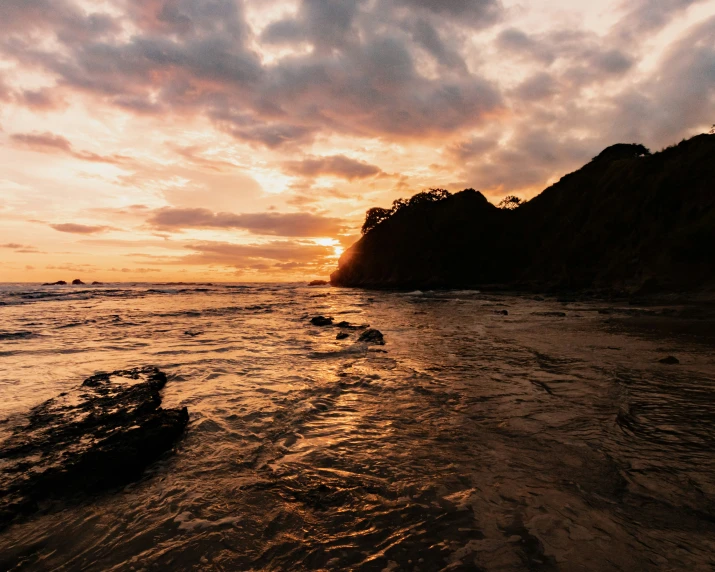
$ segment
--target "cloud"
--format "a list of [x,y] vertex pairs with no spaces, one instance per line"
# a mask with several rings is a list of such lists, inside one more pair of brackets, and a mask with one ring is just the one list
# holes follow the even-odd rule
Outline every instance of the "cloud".
[[283,164],[284,172],[293,175],[305,177],[316,177],[324,175],[329,175],[350,180],[367,178],[383,173],[379,167],[341,155],[317,157],[309,157],[300,161],[290,161]]
[[15,249],[27,248],[26,246],[21,244],[15,243],[7,243],[3,244],[0,244],[0,248]]
[[80,234],[84,235],[105,232],[109,230],[117,230],[109,226],[95,226],[72,223],[64,223],[62,224],[51,224],[50,227],[60,232],[75,234]]
[[119,270],[113,268],[109,271],[119,271],[123,273],[137,273],[142,274],[151,273],[162,272],[162,269],[152,268],[132,268],[134,269],[126,268],[122,268]]
[[47,132],[44,133],[12,134],[10,137],[13,141],[36,151],[46,152],[49,151],[61,151],[72,154],[72,146],[67,138]]
[[246,214],[237,214],[221,212],[215,213],[207,209],[197,208],[176,208],[166,207],[157,210],[147,219],[147,223],[154,228],[163,230],[174,229],[205,228],[230,229],[241,229],[246,230],[253,234],[292,237],[317,237],[332,236],[342,231],[343,223],[340,219],[307,213],[281,213],[273,212]]
[[117,154],[106,156],[87,151],[75,151],[72,146],[71,142],[65,137],[48,132],[42,133],[17,133],[10,136],[11,140],[34,151],[41,152],[62,152],[84,161],[117,164],[129,161],[129,157]]
[[290,263],[304,265],[313,264],[334,254],[334,249],[330,247],[293,241],[275,241],[263,244],[237,244],[221,242],[206,242],[196,243],[189,246],[193,253],[176,259],[174,264],[195,265],[219,265],[232,266],[238,268],[251,268],[258,264],[269,264],[274,267],[276,261],[283,264]]
[[[464,40],[441,38],[440,22],[477,28],[495,23],[502,7],[493,0],[440,2],[408,0],[369,3],[328,0],[303,0],[295,18],[270,23],[258,40],[264,42],[307,42],[315,48],[309,53],[284,57],[265,65],[251,43],[253,39],[240,3],[233,0],[126,0],[124,14],[114,16],[82,9],[69,0],[32,0],[24,12],[20,0],[11,0],[4,8],[8,38],[0,46],[6,57],[53,75],[64,90],[81,92],[135,114],[202,116],[212,119],[218,128],[245,142],[270,148],[311,143],[318,134],[338,134],[399,137],[444,136],[477,125],[503,105],[498,87],[487,79],[469,71],[459,53]],[[437,65],[435,73],[425,75],[416,64],[416,48],[429,53]],[[31,37],[39,30],[54,37],[60,48],[47,49]],[[119,34],[122,25],[134,29],[133,35]]]
[[615,32],[620,39],[627,43],[635,42],[644,35],[651,34],[660,30],[673,20],[673,18],[681,14],[694,5],[702,2],[705,0],[629,0],[623,2],[621,8],[627,12],[626,16],[619,21],[615,28]]

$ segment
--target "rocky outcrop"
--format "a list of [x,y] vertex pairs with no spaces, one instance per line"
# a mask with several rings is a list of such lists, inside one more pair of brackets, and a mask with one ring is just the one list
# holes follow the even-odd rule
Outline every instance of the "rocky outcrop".
[[74,279],[72,282],[72,285],[85,285],[85,284],[82,280],[78,279]]
[[166,383],[166,374],[153,367],[146,367],[95,375],[85,380],[81,387],[69,391],[30,410],[27,420],[12,429],[8,438],[0,444],[0,529],[17,517],[35,511],[40,503],[49,500],[70,499],[126,483],[139,477],[145,468],[171,447],[183,432],[188,422],[188,409],[162,409],[160,391]]
[[67,282],[62,280],[52,283],[44,283],[43,286],[48,286],[63,285],[67,285]]
[[363,342],[368,344],[381,345],[385,345],[384,336],[379,330],[375,329],[367,329],[358,337],[358,342]]
[[316,280],[310,281],[308,285],[312,287],[313,286],[324,286],[329,284],[329,282],[325,280],[323,280],[318,279]]
[[333,318],[327,317],[321,315],[321,316],[312,317],[310,321],[312,325],[321,327],[333,325]]
[[432,202],[404,201],[384,217],[340,257],[338,269],[331,276],[331,284],[340,286],[423,289],[444,287],[467,288],[493,286],[555,291],[599,289],[646,293],[715,288],[715,259],[707,246],[715,242],[715,135],[701,135],[652,155],[643,146],[621,144],[610,147],[581,169],[566,176],[533,199],[513,210],[498,209],[472,188]]

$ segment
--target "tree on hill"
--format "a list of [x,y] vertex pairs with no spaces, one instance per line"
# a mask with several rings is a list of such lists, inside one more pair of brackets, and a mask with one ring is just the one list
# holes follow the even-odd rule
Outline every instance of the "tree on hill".
[[506,210],[514,210],[526,202],[521,198],[514,195],[507,195],[498,203],[498,208]]
[[638,157],[650,156],[651,154],[650,150],[641,144],[616,144],[607,148],[592,160],[600,160],[613,161],[625,159],[630,159]]
[[361,230],[362,235],[366,234],[393,214],[393,210],[376,207],[368,210],[366,214],[366,218]]
[[386,220],[399,211],[406,208],[412,208],[427,204],[441,201],[451,196],[450,192],[444,189],[437,188],[433,188],[426,191],[418,193],[409,199],[405,199],[401,198],[394,201],[391,209],[386,209],[377,207],[369,209],[366,214],[366,218],[361,230],[362,234],[366,234],[381,223]]

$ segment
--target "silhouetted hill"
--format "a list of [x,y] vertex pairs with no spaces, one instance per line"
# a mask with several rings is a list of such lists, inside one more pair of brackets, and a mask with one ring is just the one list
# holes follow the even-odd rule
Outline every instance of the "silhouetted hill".
[[715,257],[711,248],[715,243],[715,135],[701,135],[652,155],[641,145],[614,144],[581,169],[566,176],[538,196],[514,210],[499,209],[488,202],[482,194],[470,189],[433,202],[405,205],[370,230],[340,258],[339,267],[331,276],[332,284],[344,286],[414,288],[461,287],[494,284],[523,287],[570,289],[598,288],[636,290],[691,290],[715,284]]

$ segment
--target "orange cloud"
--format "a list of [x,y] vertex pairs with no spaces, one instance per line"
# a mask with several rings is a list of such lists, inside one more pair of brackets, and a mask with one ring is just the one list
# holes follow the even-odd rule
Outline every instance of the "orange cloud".
[[89,234],[94,234],[111,230],[117,230],[109,226],[94,226],[71,223],[64,223],[62,224],[51,224],[50,227],[60,232],[75,234],[80,234],[84,235]]
[[317,157],[309,157],[299,161],[291,161],[283,163],[284,172],[293,175],[307,177],[315,177],[323,175],[330,175],[349,180],[368,178],[383,173],[379,167],[341,155]]
[[340,219],[307,213],[281,213],[273,212],[246,214],[237,214],[221,212],[215,213],[207,209],[199,208],[175,208],[165,207],[154,212],[146,222],[151,226],[158,229],[166,230],[173,229],[177,230],[195,228],[244,229],[254,234],[293,237],[311,237],[334,236],[343,230],[343,224]]

